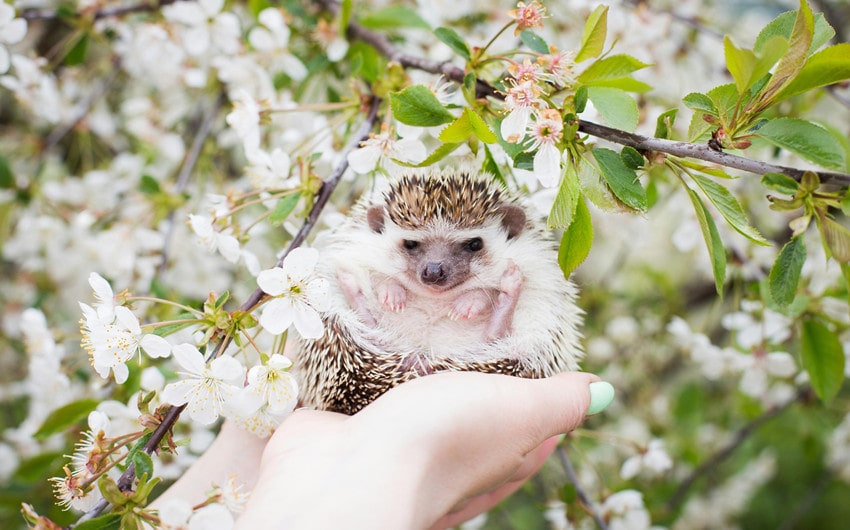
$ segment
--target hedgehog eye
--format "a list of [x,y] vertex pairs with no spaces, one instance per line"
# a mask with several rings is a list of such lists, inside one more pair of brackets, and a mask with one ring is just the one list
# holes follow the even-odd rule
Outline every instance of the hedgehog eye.
[[483,249],[484,243],[483,245],[483,241],[480,237],[476,237],[468,240],[464,243],[464,249],[471,252],[477,252]]
[[419,247],[420,243],[418,241],[414,240],[403,240],[403,247],[407,250],[414,250]]

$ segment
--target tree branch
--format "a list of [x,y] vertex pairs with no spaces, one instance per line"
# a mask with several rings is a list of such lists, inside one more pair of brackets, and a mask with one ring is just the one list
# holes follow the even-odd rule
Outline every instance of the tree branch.
[[773,419],[788,409],[791,405],[809,399],[810,389],[801,389],[795,397],[782,404],[774,406],[742,427],[726,445],[712,455],[695,469],[689,476],[684,479],[666,504],[667,510],[672,512],[678,508],[684,500],[688,492],[697,480],[714,469],[722,462],[733,454],[736,449],[740,447],[747,438],[753,434],[764,424]]
[[40,20],[54,20],[64,18],[83,18],[90,17],[96,20],[106,18],[122,16],[128,14],[147,11],[150,12],[159,10],[161,7],[185,0],[159,0],[155,2],[143,2],[136,4],[125,6],[106,8],[94,11],[82,11],[74,13],[70,15],[65,14],[61,14],[56,10],[25,9],[20,12],[18,16],[29,21]]
[[[211,132],[214,121],[227,96],[222,92],[208,111],[204,116],[197,130],[191,146],[184,159],[177,177],[174,192],[178,194],[183,192],[189,183],[189,178],[196,165],[204,144]],[[157,269],[157,273],[160,277],[164,272],[168,263],[170,241],[173,237],[175,210],[171,210],[168,216],[168,225],[164,239],[161,261]]]
[[[616,144],[631,146],[639,150],[659,152],[687,158],[692,158],[761,175],[768,173],[782,173],[797,180],[801,179],[806,170],[762,162],[714,150],[707,146],[643,136],[583,120],[579,124],[579,131]],[[368,43],[384,56],[406,67],[441,75],[456,83],[462,83],[466,72],[461,68],[449,62],[431,61],[403,53],[383,35],[374,32],[354,22],[350,22],[347,29],[349,37]],[[850,185],[850,175],[841,173],[810,170],[819,176],[821,182],[843,185]],[[478,78],[476,92],[479,97],[491,97],[497,99],[504,99],[504,94],[485,81]],[[317,0],[317,3],[335,15],[339,8],[338,3],[333,0]]]
[[589,512],[600,530],[608,530],[608,527],[597,507],[590,499],[580,484],[574,469],[563,446],[559,445],[556,452],[563,467],[575,489],[579,499]]
[[[807,170],[767,163],[746,158],[720,151],[713,150],[708,146],[644,136],[635,134],[587,121],[581,121],[579,125],[579,131],[615,143],[632,147],[640,151],[650,151],[659,152],[681,157],[697,159],[761,175],[768,173],[782,173],[799,181]],[[821,183],[830,183],[846,185],[850,183],[850,175],[840,173],[812,170],[819,176]]]

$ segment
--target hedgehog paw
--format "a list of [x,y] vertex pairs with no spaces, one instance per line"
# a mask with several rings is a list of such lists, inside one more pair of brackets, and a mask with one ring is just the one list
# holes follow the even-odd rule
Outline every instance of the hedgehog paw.
[[448,314],[449,318],[454,321],[461,320],[471,320],[482,314],[490,306],[490,299],[483,290],[471,290],[460,295],[454,302]]
[[378,285],[377,290],[379,299],[384,309],[393,312],[400,312],[404,310],[406,306],[407,296],[407,290],[399,283],[393,280],[390,279]]

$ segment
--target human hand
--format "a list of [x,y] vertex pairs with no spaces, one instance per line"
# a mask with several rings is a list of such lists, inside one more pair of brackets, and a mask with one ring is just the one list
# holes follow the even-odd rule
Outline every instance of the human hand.
[[[536,472],[557,444],[557,435],[571,431],[585,419],[591,399],[590,383],[599,379],[586,373],[564,373],[550,378],[533,380],[490,374],[454,372],[429,375],[396,387],[352,417],[329,412],[300,410],[289,416],[269,441],[263,454],[259,479],[236,528],[444,528],[453,526],[494,506]],[[598,412],[613,399],[613,391],[606,382],[593,386],[602,399],[591,412]]]

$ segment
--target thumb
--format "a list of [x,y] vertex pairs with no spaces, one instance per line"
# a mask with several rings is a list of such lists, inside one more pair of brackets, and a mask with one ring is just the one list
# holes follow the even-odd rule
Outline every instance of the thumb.
[[592,374],[580,372],[566,372],[548,378],[517,381],[524,384],[525,388],[523,392],[517,393],[510,413],[524,424],[524,431],[530,435],[528,443],[535,447],[550,437],[570,432],[580,425],[588,415],[600,412],[610,404],[614,396],[613,387]]

